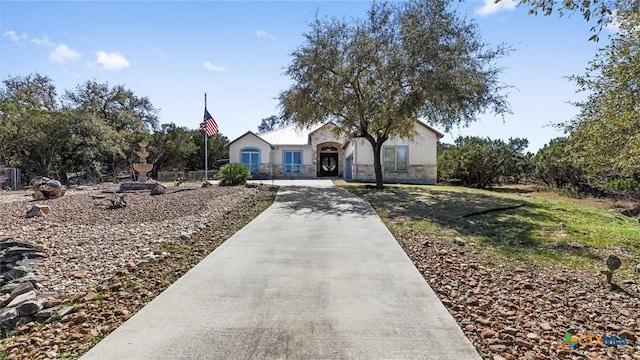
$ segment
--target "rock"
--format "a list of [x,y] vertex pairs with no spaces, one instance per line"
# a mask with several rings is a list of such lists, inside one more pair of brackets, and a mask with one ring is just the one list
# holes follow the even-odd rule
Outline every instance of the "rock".
[[75,311],[75,307],[73,306],[67,306],[63,308],[58,312],[59,317],[61,318],[65,316],[74,312]]
[[520,338],[516,338],[514,341],[516,345],[526,348],[531,349],[529,348],[533,348],[533,343],[530,343],[532,342]]
[[539,337],[539,335],[535,333],[529,333],[525,336],[528,338],[532,340],[537,340]]
[[150,192],[150,195],[161,195],[166,193],[167,189],[167,188],[164,184],[157,182]]
[[64,320],[71,322],[73,324],[80,324],[86,321],[88,317],[87,316],[86,312],[82,311],[77,313],[71,314],[66,316]]
[[37,217],[41,217],[45,216],[45,212],[39,206],[35,205],[29,209],[25,215],[26,218]]
[[87,293],[83,298],[84,301],[92,301],[96,299],[97,298],[97,294],[95,291],[91,290],[87,292]]
[[466,240],[465,242],[462,238],[458,237],[455,237],[454,239],[454,243],[460,246],[465,246],[466,244]]
[[17,308],[13,307],[9,308],[7,308],[3,309],[0,313],[0,327],[4,327],[11,328],[15,327],[16,324],[19,317]]
[[518,333],[518,330],[514,328],[510,327],[505,327],[503,331],[505,333],[514,336]]
[[549,323],[547,322],[545,322],[540,324],[540,328],[544,331],[552,331],[553,329]]
[[636,336],[634,332],[632,330],[628,329],[623,329],[623,330],[619,332],[618,336],[622,336],[624,335],[627,339],[628,340],[633,342],[634,341],[635,341]]
[[502,352],[506,350],[506,346],[501,344],[497,344],[495,345],[491,345],[489,346],[489,350],[492,352]]
[[38,201],[45,200],[47,199],[44,194],[41,191],[35,190],[32,196],[34,200]]
[[59,181],[51,179],[44,177],[34,184],[34,198],[36,191],[41,193],[47,199],[57,198],[62,197],[65,193],[65,189]]
[[15,282],[11,282],[5,285],[0,288],[0,293],[5,294],[10,294],[20,283]]
[[35,300],[36,296],[36,292],[32,290],[32,291],[27,292],[15,297],[6,307],[15,307],[27,301],[34,300]]
[[7,271],[2,274],[2,278],[7,282],[20,278],[25,277],[29,274],[29,270],[31,270],[21,266],[16,266]]
[[118,194],[114,194],[113,198],[109,200],[112,204],[108,205],[108,209],[116,209],[123,208],[127,206],[127,203],[125,199],[125,195],[123,193],[122,195]]
[[30,282],[26,282],[20,283],[12,290],[10,294],[10,298],[13,299],[18,296],[31,291],[34,290],[34,286]]
[[35,314],[41,310],[43,305],[39,302],[35,301],[27,301],[19,306],[18,308],[18,312],[20,316],[29,316]]
[[18,241],[11,238],[4,238],[0,243],[0,250],[1,250],[12,247],[33,248],[40,246],[38,245],[23,241]]
[[191,234],[190,234],[187,232],[180,232],[179,239],[185,241],[191,238]]
[[55,307],[51,307],[40,310],[33,316],[40,319],[46,319],[50,318],[54,315],[56,314],[57,308]]
[[46,215],[50,213],[51,209],[49,205],[48,205],[37,204],[33,206],[36,207],[40,209],[42,213],[44,213]]
[[481,337],[486,339],[489,338],[497,337],[497,333],[491,329],[487,328],[485,328],[481,330],[480,335]]
[[607,324],[606,328],[607,330],[616,331],[616,332],[621,330],[621,327],[619,325],[615,324]]
[[[42,246],[36,245],[28,247],[20,247],[16,246],[10,247],[4,250],[5,254],[10,255],[21,255],[40,252],[44,250]],[[6,262],[8,261],[4,261],[2,262]]]

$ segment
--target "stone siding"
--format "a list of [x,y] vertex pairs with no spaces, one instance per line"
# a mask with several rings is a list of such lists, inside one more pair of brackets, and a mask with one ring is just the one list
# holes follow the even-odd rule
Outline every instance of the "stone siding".
[[284,173],[283,165],[277,165],[273,164],[273,177],[283,179],[291,179],[312,178],[316,178],[316,170],[314,165],[302,165],[302,173]]
[[[383,176],[384,182],[392,183],[394,182],[403,183],[426,184],[437,184],[437,165],[410,165],[407,171],[387,171],[383,170]],[[375,180],[375,173],[373,165],[353,165],[354,173],[353,179],[357,181],[374,182]]]

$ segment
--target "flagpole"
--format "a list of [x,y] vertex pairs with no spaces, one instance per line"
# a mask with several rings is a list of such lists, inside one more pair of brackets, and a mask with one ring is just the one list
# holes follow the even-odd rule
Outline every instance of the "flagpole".
[[[204,132],[205,152],[205,182],[208,182],[208,138],[206,132]],[[206,115],[207,103],[207,98],[206,91],[204,95],[205,105],[205,113]]]

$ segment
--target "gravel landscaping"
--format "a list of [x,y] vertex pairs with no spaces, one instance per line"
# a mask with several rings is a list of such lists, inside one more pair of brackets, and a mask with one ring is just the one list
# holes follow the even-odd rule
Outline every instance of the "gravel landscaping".
[[[417,267],[484,359],[501,360],[529,359],[640,359],[640,344],[636,341],[640,336],[640,288],[634,279],[619,280],[619,289],[611,290],[602,275],[595,271],[505,265],[476,255],[462,244],[441,239],[424,237],[418,238],[412,233],[395,233],[396,237]],[[570,349],[570,344],[563,341],[567,333],[573,334],[581,343]],[[603,335],[609,337],[615,336],[619,344],[606,346],[601,340]]]
[[[18,324],[0,344],[2,348],[1,358],[73,358],[87,350],[157,295],[270,204],[275,196],[274,189],[264,186],[254,187],[213,187],[201,188],[199,184],[184,184],[179,187],[170,187],[165,195],[152,196],[147,192],[125,193],[126,208],[108,209],[109,200],[115,196],[116,185],[104,185],[86,190],[68,190],[62,198],[34,202],[31,197],[32,191],[0,192],[0,237],[41,247],[45,257],[34,265],[35,278],[28,279],[34,284],[39,301],[39,309],[56,309],[50,317]],[[51,210],[46,216],[26,218],[25,213],[35,204],[48,205]],[[5,293],[1,296],[5,304],[9,294]]]

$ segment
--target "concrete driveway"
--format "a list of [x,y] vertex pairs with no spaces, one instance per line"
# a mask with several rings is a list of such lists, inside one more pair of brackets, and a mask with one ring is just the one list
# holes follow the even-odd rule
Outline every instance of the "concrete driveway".
[[300,186],[297,181],[281,188],[275,203],[87,353],[82,359],[481,359],[473,347],[369,204],[328,182],[319,181]]

